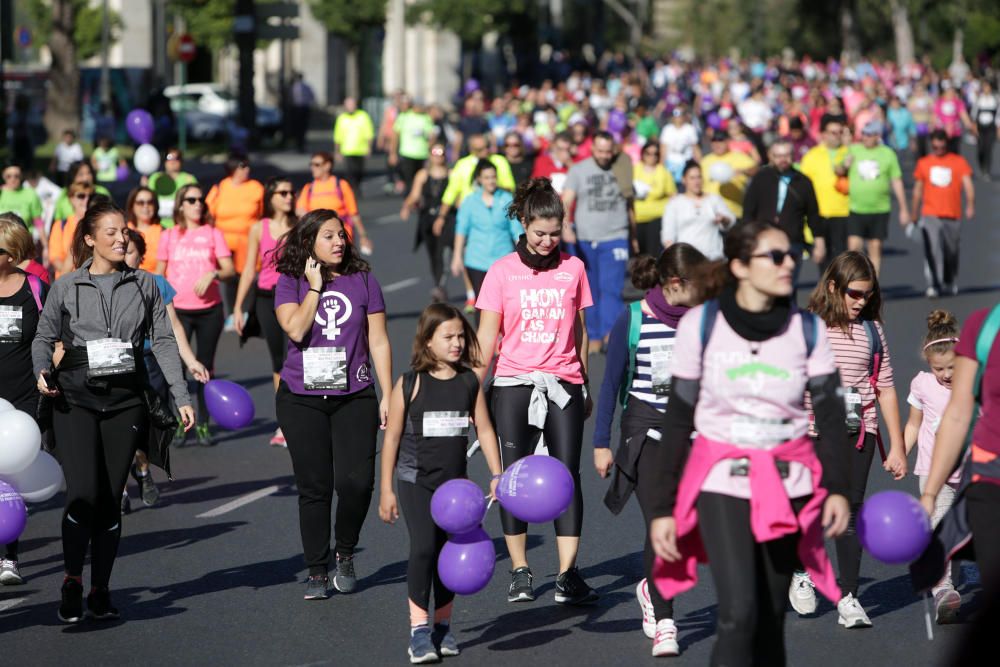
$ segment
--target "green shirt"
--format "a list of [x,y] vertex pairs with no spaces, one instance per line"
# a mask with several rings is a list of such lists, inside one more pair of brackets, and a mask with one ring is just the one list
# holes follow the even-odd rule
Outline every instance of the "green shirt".
[[197,179],[192,175],[186,172],[179,172],[175,178],[164,172],[157,172],[149,176],[148,187],[156,193],[158,200],[158,214],[162,225],[166,230],[174,226],[173,215],[176,192],[185,185],[197,184]]
[[347,156],[368,156],[371,151],[371,142],[375,136],[374,129],[370,116],[363,109],[359,109],[350,114],[345,112],[337,116],[334,129],[333,141],[342,155]]
[[[56,201],[54,217],[55,220],[64,220],[73,214],[73,208],[67,194],[68,190],[64,188]],[[94,194],[98,194],[111,197],[109,190],[105,186],[98,184],[94,184]]]
[[647,115],[640,120],[636,127],[636,133],[650,141],[654,141],[655,142],[659,135],[660,131],[659,127],[655,119],[651,116]]
[[895,151],[884,145],[879,145],[871,149],[866,148],[863,144],[857,143],[849,146],[849,153],[853,158],[849,173],[850,188],[849,193],[850,211],[861,214],[877,214],[891,212],[891,180],[901,178],[901,169]]
[[0,213],[13,212],[20,216],[25,223],[30,228],[36,219],[40,219],[42,215],[42,207],[40,199],[34,189],[29,186],[25,186],[18,190],[0,189]]
[[119,153],[115,147],[106,150],[99,148],[95,148],[92,154],[92,159],[96,167],[96,177],[98,181],[107,182],[112,182],[117,180],[117,168],[119,160]]
[[411,110],[400,113],[393,125],[393,131],[398,135],[398,152],[400,156],[416,160],[426,160],[429,156],[429,143],[434,131],[434,122],[427,113],[419,113]]

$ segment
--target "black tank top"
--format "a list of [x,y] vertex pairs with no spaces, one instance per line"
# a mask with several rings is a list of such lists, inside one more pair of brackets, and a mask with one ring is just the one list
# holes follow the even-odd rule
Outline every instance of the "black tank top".
[[427,217],[433,219],[437,217],[440,207],[443,194],[447,186],[448,181],[448,177],[440,178],[433,178],[428,176],[423,185],[421,192],[421,204],[420,213],[422,217]]
[[478,389],[478,380],[471,370],[465,369],[449,380],[438,380],[424,372],[419,374],[419,390],[410,405],[407,422],[404,427],[397,464],[397,476],[400,480],[418,484],[432,491],[449,479],[466,477],[466,452],[468,444],[469,418],[473,415]]

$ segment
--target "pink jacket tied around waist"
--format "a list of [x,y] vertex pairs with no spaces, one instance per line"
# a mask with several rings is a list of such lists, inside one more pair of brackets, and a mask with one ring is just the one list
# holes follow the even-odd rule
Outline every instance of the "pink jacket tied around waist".
[[[749,458],[749,477],[752,493],[750,504],[751,529],[756,542],[766,542],[800,531],[798,554],[803,565],[818,590],[835,604],[842,597],[824,547],[821,511],[827,492],[819,486],[822,468],[810,439],[805,436],[782,444],[770,450],[746,449],[698,436],[694,442],[679,485],[674,514],[681,560],[671,563],[656,557],[653,570],[654,583],[664,598],[671,599],[695,586],[697,582],[697,563],[708,561],[699,533],[696,502],[706,475],[717,462],[726,459]],[[800,462],[811,471],[814,494],[796,517],[775,462],[779,460]]]

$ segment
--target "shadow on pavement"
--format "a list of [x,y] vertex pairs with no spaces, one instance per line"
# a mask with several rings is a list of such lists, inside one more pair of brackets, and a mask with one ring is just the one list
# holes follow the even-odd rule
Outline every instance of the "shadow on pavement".
[[172,491],[163,495],[159,506],[165,507],[176,504],[191,504],[224,499],[231,500],[245,494],[273,485],[281,487],[273,496],[282,496],[295,495],[292,475],[287,475],[266,480],[251,480],[219,485],[177,493]]

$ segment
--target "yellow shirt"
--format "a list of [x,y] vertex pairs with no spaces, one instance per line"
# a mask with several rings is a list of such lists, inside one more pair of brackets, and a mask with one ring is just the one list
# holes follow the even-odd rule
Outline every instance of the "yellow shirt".
[[658,164],[652,173],[648,172],[643,164],[639,163],[634,165],[633,179],[649,186],[649,192],[645,197],[640,199],[637,194],[634,204],[636,223],[639,224],[661,219],[669,198],[677,193],[676,186],[672,177],[662,164]]
[[371,142],[374,137],[374,128],[370,117],[366,111],[359,109],[352,114],[342,113],[336,117],[333,140],[341,154],[345,156],[368,156],[371,151]]
[[849,195],[842,194],[835,189],[835,184],[838,178],[834,170],[835,165],[841,165],[849,150],[843,145],[835,151],[831,151],[824,145],[820,144],[809,150],[802,158],[800,171],[811,179],[817,199],[820,215],[825,218],[847,217],[849,213]]
[[[701,162],[703,181],[703,189],[705,193],[718,194],[725,202],[729,208],[738,219],[742,217],[743,209],[742,202],[749,177],[743,172],[756,166],[756,162],[747,154],[736,151],[730,151],[720,156],[710,153],[704,156]],[[726,183],[721,183],[710,178],[712,165],[717,163],[725,163],[731,166],[734,172],[731,180]]]
[[[457,161],[452,168],[446,188],[441,198],[441,202],[457,209],[463,199],[475,189],[472,177],[479,158],[473,155],[467,155]],[[488,159],[496,167],[498,183],[498,187],[513,193],[516,187],[510,165],[504,156],[497,154],[493,154]]]

